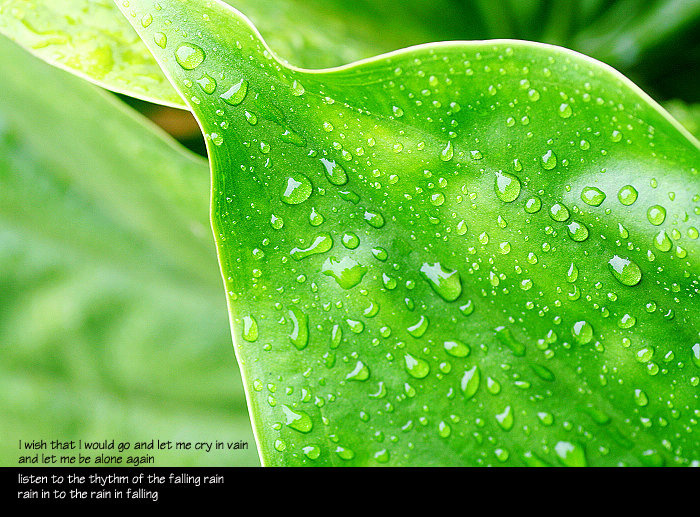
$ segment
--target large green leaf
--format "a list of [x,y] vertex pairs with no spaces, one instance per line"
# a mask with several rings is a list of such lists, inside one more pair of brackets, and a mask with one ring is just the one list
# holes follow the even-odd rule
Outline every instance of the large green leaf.
[[[333,70],[309,72],[280,63],[244,16],[218,1],[133,0],[123,11],[197,116],[207,139],[213,173],[212,216],[239,362],[262,458],[266,465],[518,465],[527,464],[602,465],[697,464],[700,447],[697,431],[700,348],[698,341],[698,142],[638,88],[607,66],[565,49],[517,41],[434,44],[412,48]],[[152,43],[158,31],[168,36],[165,49]],[[138,23],[145,15],[153,18],[148,28]]]
[[223,296],[208,222],[208,167],[205,161],[184,153],[109,94],[33,58],[10,41],[0,37],[0,59],[4,72],[0,98],[0,283],[0,433],[0,465],[16,465],[18,440],[42,439],[125,440],[249,440],[252,448],[239,454],[160,451],[156,454],[157,465],[254,465],[258,462],[242,389],[231,349]]
[[[637,79],[656,86],[656,93],[663,97],[667,89],[673,91],[673,96],[690,96],[687,100],[698,102],[693,77],[676,74],[679,68],[693,65],[699,44],[692,36],[700,26],[700,3],[681,0],[431,0],[403,0],[228,0],[248,15],[277,54],[299,66],[314,68],[339,65],[406,46],[435,41],[513,38],[554,43],[578,50],[619,68],[632,71]],[[182,101],[172,89],[145,47],[133,34],[110,0],[0,0],[0,31],[17,41],[39,57],[113,90],[167,105],[183,107]],[[659,59],[659,47],[668,49]],[[668,85],[667,76],[673,76],[674,85]],[[685,52],[674,52],[680,46]],[[147,16],[141,23],[150,23]]]

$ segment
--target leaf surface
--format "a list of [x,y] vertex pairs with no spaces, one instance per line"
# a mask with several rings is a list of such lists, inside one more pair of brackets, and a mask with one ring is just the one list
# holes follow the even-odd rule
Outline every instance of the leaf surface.
[[[612,68],[563,48],[517,41],[434,44],[416,47],[327,71],[304,71],[281,63],[245,17],[221,2],[141,1],[122,9],[199,120],[207,140],[212,170],[212,217],[239,362],[263,462],[268,465],[648,465],[697,463],[698,354],[699,150],[697,141],[644,93]],[[152,43],[155,31],[167,33],[166,49]],[[154,20],[146,29],[137,21],[147,14]]]
[[223,297],[209,226],[207,197],[209,174],[206,162],[181,150],[110,94],[39,61],[8,40],[0,36],[0,57],[5,75],[0,93],[0,280],[0,433],[4,438],[0,447],[0,466],[18,465],[18,440],[190,440],[248,440],[252,448],[235,454],[158,451],[156,465],[259,465],[240,380],[231,349]]
[[[693,74],[678,74],[677,70],[693,67],[698,45],[693,36],[700,25],[700,3],[681,0],[560,0],[552,1],[530,0],[402,0],[229,0],[231,4],[247,14],[279,56],[291,60],[295,65],[310,68],[337,66],[399,48],[432,41],[513,38],[557,44],[583,52],[622,70],[633,72],[636,79],[656,87],[654,93],[661,97],[680,96],[691,102],[698,102]],[[112,90],[165,105],[184,107],[182,100],[170,86],[145,46],[133,34],[110,0],[0,0],[0,30],[39,57]],[[675,52],[675,48],[685,48],[684,53]],[[150,23],[148,16],[139,23]],[[673,76],[673,85],[667,78]]]

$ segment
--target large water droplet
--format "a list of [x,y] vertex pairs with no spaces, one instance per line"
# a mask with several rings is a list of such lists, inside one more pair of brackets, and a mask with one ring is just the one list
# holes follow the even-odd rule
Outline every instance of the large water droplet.
[[350,289],[360,283],[367,270],[367,268],[356,261],[352,258],[348,257],[344,257],[339,261],[334,257],[330,257],[324,263],[321,270],[323,274],[333,277],[340,286],[344,289]]
[[300,309],[296,307],[293,307],[289,309],[288,313],[293,325],[292,331],[289,337],[293,345],[299,350],[304,349],[308,344],[309,339],[308,318],[306,314]]
[[308,177],[301,173],[292,173],[287,179],[286,185],[281,197],[283,202],[291,205],[298,204],[308,199],[312,193],[313,187],[311,182]]
[[494,189],[499,199],[505,202],[512,202],[519,196],[521,189],[521,184],[519,178],[512,174],[502,171],[498,171],[496,174]]
[[564,466],[571,467],[583,467],[587,466],[585,451],[582,445],[566,441],[559,441],[554,448],[556,454],[559,460]]
[[637,190],[631,185],[627,185],[622,187],[618,193],[618,198],[621,204],[628,206],[633,204],[637,200],[638,194]]
[[192,44],[183,44],[176,50],[175,55],[176,61],[183,69],[192,70],[201,64],[205,58],[205,53],[199,46]]
[[336,161],[332,161],[321,157],[320,161],[324,165],[327,179],[334,185],[340,186],[345,185],[348,181],[348,176],[345,170],[341,165],[336,163]]
[[652,205],[647,211],[647,217],[650,223],[656,226],[661,225],[664,221],[666,217],[666,212],[665,208],[660,205]]
[[571,330],[574,341],[578,344],[583,345],[588,344],[592,340],[593,336],[593,328],[591,324],[584,320],[582,320],[574,323]]
[[472,398],[478,390],[480,383],[480,370],[478,366],[474,366],[465,372],[460,382],[460,388],[465,398],[468,399]]
[[330,250],[333,245],[332,237],[327,233],[321,233],[315,238],[313,243],[308,247],[304,249],[301,249],[297,247],[291,250],[290,255],[297,261],[312,255],[324,253]]
[[425,378],[429,374],[430,370],[429,364],[423,359],[417,358],[410,354],[406,353],[404,357],[404,363],[406,371],[413,377],[419,379]]
[[307,433],[311,431],[313,427],[313,423],[309,415],[303,411],[296,410],[286,405],[282,405],[281,407],[285,416],[285,424],[292,429],[302,433]]
[[240,81],[232,86],[224,93],[220,96],[226,103],[230,105],[235,106],[241,103],[245,98],[247,94],[248,88],[248,83],[245,79],[241,79]]
[[610,270],[615,278],[624,285],[629,286],[637,285],[641,281],[642,275],[641,270],[637,264],[629,259],[616,255],[608,261]]
[[585,187],[582,191],[581,195],[581,199],[587,204],[591,206],[598,206],[603,203],[606,197],[605,193],[599,189],[595,187]]
[[443,268],[439,262],[432,264],[424,263],[420,270],[421,275],[427,280],[435,292],[445,300],[449,302],[456,300],[461,294],[462,290],[461,279],[458,270],[450,270]]

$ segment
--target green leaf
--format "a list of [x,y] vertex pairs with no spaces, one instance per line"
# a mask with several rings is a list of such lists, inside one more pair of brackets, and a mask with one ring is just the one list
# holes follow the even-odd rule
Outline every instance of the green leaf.
[[[177,107],[186,106],[167,80],[149,52],[110,0],[0,0],[0,32],[15,40],[31,52],[48,62],[111,90],[160,104]],[[368,10],[352,17],[358,24],[347,22],[347,14],[338,8],[319,11],[296,0],[243,0],[236,3],[261,23],[260,27],[281,55],[294,56],[296,63],[305,66],[330,66],[342,64],[408,43],[415,43],[430,40],[431,29],[423,27],[418,18],[393,24],[389,29],[371,17]],[[149,25],[149,18],[145,17],[139,23]]]
[[258,461],[239,377],[231,349],[223,296],[209,227],[207,195],[209,176],[206,162],[183,151],[108,93],[41,62],[0,36],[0,59],[4,72],[0,98],[0,278],[0,432],[0,465],[17,465],[19,440],[141,440],[248,440],[252,448],[236,454],[161,451],[155,454],[157,465],[256,465]]
[[[131,1],[124,12],[197,116],[207,140],[213,176],[212,216],[235,342],[261,456],[265,465],[617,465],[696,464],[700,445],[696,431],[698,399],[698,221],[700,149],[696,140],[645,94],[612,68],[563,48],[518,41],[431,44],[393,53],[337,69],[309,72],[280,63],[244,16],[220,2],[161,0],[157,11],[152,1]],[[167,48],[151,44],[156,31],[167,34]],[[137,21],[148,13],[154,21],[145,29]]]
[[[291,60],[295,65],[310,68],[337,66],[399,48],[432,41],[513,38],[553,43],[584,52],[624,71],[631,70],[639,80],[655,86],[655,93],[663,95],[668,90],[693,102],[696,89],[691,74],[679,77],[676,71],[694,64],[686,56],[697,55],[697,45],[692,38],[700,22],[700,3],[675,0],[629,0],[609,1],[587,0],[560,0],[545,2],[538,0],[403,0],[228,0],[231,4],[247,14],[279,56]],[[166,105],[184,107],[182,100],[172,89],[144,45],[137,39],[110,0],[0,0],[0,31],[43,59],[114,91]],[[667,85],[667,76],[672,76],[675,84]],[[674,52],[680,46],[686,48],[684,53]],[[139,22],[149,24],[148,16]]]

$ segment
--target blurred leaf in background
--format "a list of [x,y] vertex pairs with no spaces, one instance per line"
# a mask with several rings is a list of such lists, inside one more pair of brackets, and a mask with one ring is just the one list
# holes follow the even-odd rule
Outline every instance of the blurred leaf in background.
[[36,59],[2,37],[0,47],[4,76],[0,97],[0,313],[0,465],[15,464],[19,439],[218,440],[247,440],[252,448],[235,454],[158,452],[158,465],[258,465],[258,460],[232,347],[224,297],[208,220],[209,171],[205,160],[178,149],[171,140],[109,94]]

